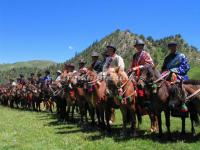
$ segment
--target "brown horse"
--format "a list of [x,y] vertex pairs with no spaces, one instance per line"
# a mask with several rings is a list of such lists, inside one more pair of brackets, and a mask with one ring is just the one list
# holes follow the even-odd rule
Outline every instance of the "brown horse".
[[[76,73],[73,73],[71,77],[68,79],[68,83],[73,90],[73,94],[72,94],[71,98],[73,98],[73,96],[76,100],[76,102],[79,107],[80,114],[81,118],[80,123],[83,123],[84,121],[88,122],[87,114],[88,108],[87,98],[86,93],[84,88],[84,84],[86,81],[86,76],[85,74],[81,76],[80,76],[79,72],[74,72]],[[72,100],[74,99],[72,99],[70,99]]]
[[136,95],[133,83],[129,79],[126,73],[118,68],[112,69],[114,68],[110,68],[108,71],[106,80],[108,89],[111,96],[114,97],[114,101],[116,105],[118,105],[122,114],[123,124],[123,130],[122,134],[125,135],[126,135],[127,126],[127,122],[130,121],[131,123],[131,127],[132,131],[131,135],[135,136],[136,134],[136,129],[135,131],[136,125],[136,100],[135,102]]
[[156,83],[153,82],[162,77],[158,70],[150,66],[147,66],[142,69],[142,70],[140,78],[138,81],[138,84],[145,88],[145,93],[149,94],[151,96],[152,100],[152,105],[154,112],[158,119],[159,133],[160,136],[162,136],[162,125],[161,112],[164,111],[166,122],[167,132],[169,137],[171,136],[170,127],[170,110],[168,101],[170,94],[170,85],[166,80],[162,79],[160,80]]
[[[177,85],[172,84],[164,79],[157,69],[150,66],[147,67],[143,68],[142,74],[139,80],[139,84],[141,84],[145,85],[145,92],[150,93],[151,96],[153,100],[153,105],[152,103],[156,116],[157,114],[158,119],[159,131],[159,135],[162,136],[162,127],[161,112],[164,111],[165,115],[167,131],[169,138],[171,138],[170,125],[170,113],[171,109],[173,112],[174,108],[172,110],[171,108],[170,97],[173,97],[174,95],[178,95],[175,91],[175,93],[173,96],[174,87]],[[184,135],[185,131],[185,118],[187,117],[186,113],[184,113],[180,112],[179,117],[181,117],[182,121],[182,132]],[[190,115],[193,116],[192,112],[190,112]],[[191,120],[193,119],[191,116]]]
[[[192,135],[195,136],[195,133],[194,122],[197,124],[199,124],[199,116],[198,116],[200,113],[200,95],[199,97],[200,91],[199,92],[200,86],[200,81],[196,80],[190,80],[186,81],[182,81],[176,84],[177,85],[173,87],[173,91],[170,97],[170,101],[173,105],[178,106],[179,106],[184,102],[186,103],[190,113],[191,125],[191,127]],[[185,130],[185,120],[183,120],[182,124],[183,128],[182,131],[184,134]]]
[[90,110],[90,115],[92,120],[92,124],[94,124],[95,121],[94,117],[95,113],[94,111],[96,110],[97,117],[98,121],[98,125],[103,129],[105,129],[105,117],[106,119],[107,131],[110,131],[110,126],[109,122],[111,114],[111,107],[108,102],[108,97],[106,93],[107,86],[105,80],[103,80],[102,76],[91,70],[88,70],[87,73],[87,80],[86,84],[87,88],[87,98]]

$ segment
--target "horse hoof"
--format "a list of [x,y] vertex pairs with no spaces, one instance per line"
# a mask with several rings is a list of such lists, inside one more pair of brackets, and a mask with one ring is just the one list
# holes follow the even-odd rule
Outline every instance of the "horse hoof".
[[120,137],[123,138],[125,138],[127,135],[125,131],[124,131],[120,133]]
[[196,133],[192,133],[192,137],[195,138],[196,137]]
[[113,125],[113,121],[111,120],[109,120],[109,124],[112,125]]
[[154,129],[152,127],[150,130],[150,133],[154,133]]

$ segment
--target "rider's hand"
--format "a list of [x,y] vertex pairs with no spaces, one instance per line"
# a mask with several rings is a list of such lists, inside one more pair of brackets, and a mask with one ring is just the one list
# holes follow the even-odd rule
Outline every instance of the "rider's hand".
[[179,73],[178,68],[173,68],[169,70],[172,72],[178,74]]

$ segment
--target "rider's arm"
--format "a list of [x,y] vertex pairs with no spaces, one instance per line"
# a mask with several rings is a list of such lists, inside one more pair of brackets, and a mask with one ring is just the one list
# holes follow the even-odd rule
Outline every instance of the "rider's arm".
[[170,69],[170,71],[177,73],[181,75],[184,74],[182,75],[186,74],[188,74],[186,73],[190,70],[190,66],[188,60],[185,56],[184,54],[180,54],[180,65],[178,67]]

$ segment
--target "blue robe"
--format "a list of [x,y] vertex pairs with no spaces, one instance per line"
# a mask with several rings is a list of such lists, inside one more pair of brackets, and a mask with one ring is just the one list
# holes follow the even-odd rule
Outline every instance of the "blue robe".
[[177,73],[183,80],[187,80],[189,79],[187,75],[187,73],[190,69],[190,66],[188,60],[184,54],[177,52],[176,53],[172,53],[168,55],[165,59],[163,64],[162,71],[170,70],[174,70],[176,74]]

